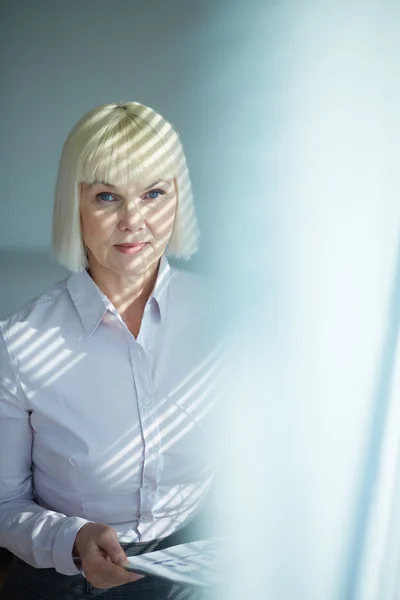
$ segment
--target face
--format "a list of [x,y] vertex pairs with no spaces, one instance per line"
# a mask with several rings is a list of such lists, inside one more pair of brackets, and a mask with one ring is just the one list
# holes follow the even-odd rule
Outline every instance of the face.
[[92,184],[81,183],[81,225],[83,240],[87,249],[90,268],[94,270],[107,270],[119,277],[136,277],[145,274],[152,266],[156,265],[165,251],[172,232],[176,212],[177,196],[175,181],[171,178],[142,184],[136,182],[120,185],[116,182],[96,182]]

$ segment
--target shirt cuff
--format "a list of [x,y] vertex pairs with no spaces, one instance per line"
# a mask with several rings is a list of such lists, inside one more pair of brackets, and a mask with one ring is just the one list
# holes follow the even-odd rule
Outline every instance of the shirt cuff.
[[92,522],[78,517],[67,517],[57,533],[53,548],[53,557],[54,567],[58,573],[66,575],[76,575],[82,573],[75,565],[73,561],[72,552],[77,533],[87,523]]

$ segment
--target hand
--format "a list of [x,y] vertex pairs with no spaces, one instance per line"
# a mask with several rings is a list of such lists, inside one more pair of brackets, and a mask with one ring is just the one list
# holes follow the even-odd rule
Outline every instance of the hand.
[[116,532],[108,525],[97,523],[87,523],[81,528],[76,537],[75,541],[73,554],[80,557],[86,579],[96,588],[109,588],[131,582],[135,582],[144,576],[127,571],[121,566],[127,562],[127,558],[118,540]]

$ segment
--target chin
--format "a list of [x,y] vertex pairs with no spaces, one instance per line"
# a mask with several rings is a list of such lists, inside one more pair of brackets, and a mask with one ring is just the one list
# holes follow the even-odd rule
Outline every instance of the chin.
[[148,257],[148,258],[140,260],[136,259],[136,260],[127,261],[121,264],[121,262],[115,266],[114,272],[121,276],[137,276],[145,274],[154,264],[158,260],[152,257]]
[[142,275],[146,273],[150,265],[148,264],[143,264],[141,265],[135,265],[122,267],[120,266],[113,268],[114,273],[120,276],[127,276],[125,277],[133,276],[137,276]]

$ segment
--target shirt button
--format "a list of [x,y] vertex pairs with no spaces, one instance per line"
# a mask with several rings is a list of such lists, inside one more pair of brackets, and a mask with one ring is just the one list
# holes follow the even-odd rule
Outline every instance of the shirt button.
[[142,402],[146,405],[152,404],[151,403],[151,398],[147,396],[145,398],[144,396]]
[[151,451],[151,453],[155,456],[159,455],[158,454],[158,448],[152,448]]

